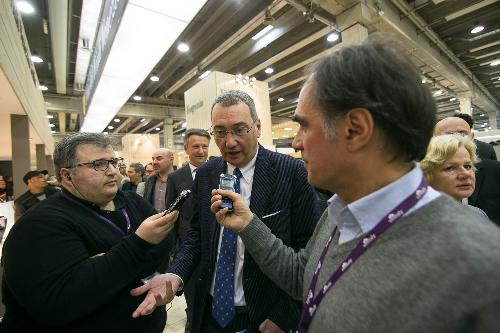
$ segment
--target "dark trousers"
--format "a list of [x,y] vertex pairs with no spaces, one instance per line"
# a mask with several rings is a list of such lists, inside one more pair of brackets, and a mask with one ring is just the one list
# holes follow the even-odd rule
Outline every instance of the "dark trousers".
[[206,304],[205,310],[203,318],[202,332],[207,333],[232,333],[244,331],[246,333],[254,333],[259,331],[255,328],[252,328],[250,324],[247,308],[245,307],[236,307],[236,312],[235,316],[231,322],[224,328],[220,327],[220,326],[215,320],[212,315],[212,296],[209,295],[207,299]]

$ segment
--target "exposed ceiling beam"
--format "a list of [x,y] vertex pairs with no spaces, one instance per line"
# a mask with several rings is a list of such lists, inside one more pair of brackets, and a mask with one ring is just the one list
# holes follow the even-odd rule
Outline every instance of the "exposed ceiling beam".
[[48,15],[50,30],[50,35],[53,63],[56,80],[56,85],[57,93],[62,94],[66,94],[67,71],[68,45],[68,1],[52,0],[48,0]]
[[[179,80],[173,84],[171,86],[164,94],[165,98],[171,95],[177,90],[197,75],[199,75],[205,71],[209,65],[221,56],[229,49],[240,41],[244,39],[259,26],[262,24],[268,10],[268,9],[262,11],[231,36],[222,44],[214,50],[207,56],[195,67],[194,67]],[[271,15],[286,6],[286,2],[282,0],[278,0],[269,7]]]
[[148,124],[151,120],[152,119],[145,119],[145,121],[144,122],[140,122],[138,125],[128,132],[130,134],[134,133],[140,129]]
[[446,21],[450,21],[477,10],[494,3],[498,1],[499,0],[485,0],[480,2],[453,13],[444,17]]
[[149,129],[144,132],[146,134],[151,132],[155,130],[155,128],[157,128],[161,126],[163,126],[164,122],[162,120],[161,122],[153,126]]
[[113,133],[117,133],[119,132],[133,120],[135,118],[129,117],[122,121],[121,123],[118,127],[113,130]]

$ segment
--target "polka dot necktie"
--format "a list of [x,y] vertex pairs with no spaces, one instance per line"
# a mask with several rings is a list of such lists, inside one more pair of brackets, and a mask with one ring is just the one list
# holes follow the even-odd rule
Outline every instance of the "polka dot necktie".
[[[237,247],[237,233],[225,228],[223,231],[219,255],[216,271],[212,309],[212,315],[219,325],[224,328],[228,325],[235,316],[234,299],[234,284],[235,262]],[[234,188],[235,188],[235,192],[240,193],[240,179],[242,176],[240,169],[236,168],[233,173],[236,177]]]

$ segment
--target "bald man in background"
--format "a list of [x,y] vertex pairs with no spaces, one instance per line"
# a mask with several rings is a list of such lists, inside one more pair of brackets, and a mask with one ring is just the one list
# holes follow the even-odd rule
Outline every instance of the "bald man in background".
[[[161,212],[166,209],[168,177],[174,171],[173,166],[173,154],[168,148],[160,148],[153,153],[152,158],[152,163],[154,170],[154,174],[147,179],[145,183],[144,195],[144,199],[151,203],[157,212]],[[165,253],[165,260],[160,267],[160,271],[168,266],[169,260],[175,245],[175,237],[174,233],[170,233],[166,238],[166,242],[169,244],[168,249],[168,253]]]

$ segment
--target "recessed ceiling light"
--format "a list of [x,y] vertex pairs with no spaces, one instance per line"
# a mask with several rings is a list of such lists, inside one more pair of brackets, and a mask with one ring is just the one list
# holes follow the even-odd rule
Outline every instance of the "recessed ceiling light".
[[480,32],[484,30],[484,26],[480,25],[475,25],[473,29],[472,28],[471,33],[475,34]]
[[23,12],[21,13],[29,14],[34,13],[35,10],[34,9],[32,5],[26,1],[18,1],[17,0],[16,5],[19,11]]
[[52,134],[56,133],[56,131],[52,130],[51,131]]
[[434,91],[434,96],[439,96],[443,94],[443,92],[441,89],[439,91],[438,89],[435,93]]
[[143,118],[140,120],[141,123],[145,121],[147,119]]
[[185,134],[183,133],[180,135],[183,137],[185,137]]
[[109,133],[106,131],[104,131],[103,134],[106,135]]
[[136,101],[141,101],[142,99],[142,97],[138,95],[136,95],[132,98]]
[[496,66],[500,64],[500,60],[497,59],[493,61],[490,63],[490,66]]
[[152,75],[151,77],[150,75],[150,80],[155,82],[159,81],[159,77],[156,75]]
[[285,127],[287,128],[284,128],[285,131],[293,131],[293,128]]
[[47,115],[48,120],[49,119],[53,119],[55,117],[52,115]]
[[449,101],[454,102],[452,101],[456,101],[456,99],[457,98],[453,97],[452,98],[451,97]]
[[160,131],[160,128],[158,127],[155,128],[156,131]]
[[187,127],[187,123],[185,122],[184,121],[181,125],[181,128],[186,128]]
[[274,68],[270,67],[268,67],[265,69],[265,73],[268,74],[272,74],[274,72]]
[[31,58],[32,62],[37,63],[42,63],[43,61],[43,60],[38,54],[34,53],[31,56]]
[[115,117],[114,122],[119,123],[121,120],[117,118],[116,119]]
[[257,40],[263,36],[271,30],[273,29],[273,26],[271,25],[269,25],[267,26],[261,30],[256,34],[252,37],[252,40]]
[[426,78],[422,78],[421,84],[422,83],[426,83],[427,82]]
[[253,82],[257,81],[256,80],[256,78],[255,77],[251,77],[250,81],[251,80]]
[[339,38],[340,37],[338,32],[336,31],[335,31],[331,33],[327,36],[327,41],[330,42],[334,42],[338,40]]
[[53,128],[57,125],[51,123],[48,125],[52,128]]
[[189,51],[190,48],[189,47],[186,43],[180,43],[179,45],[178,43],[177,49],[181,52],[185,53],[185,52]]
[[42,84],[40,84],[39,89],[42,91],[47,91],[48,89],[48,87]]
[[209,71],[206,71],[198,77],[200,78],[198,79],[202,79],[209,75],[211,72],[212,71],[207,70]]
[[285,99],[283,97],[279,97],[278,100],[278,102],[283,102]]
[[114,129],[114,127],[110,125],[106,127],[109,129]]

